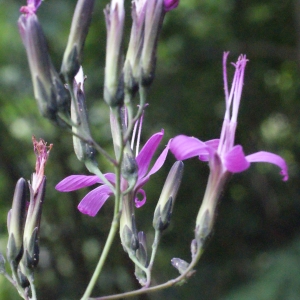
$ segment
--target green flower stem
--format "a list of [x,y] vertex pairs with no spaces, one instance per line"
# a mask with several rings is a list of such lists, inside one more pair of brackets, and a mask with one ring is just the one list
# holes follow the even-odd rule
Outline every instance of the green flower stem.
[[170,280],[165,283],[152,287],[145,288],[147,287],[145,287],[138,290],[124,293],[116,295],[106,296],[94,298],[89,298],[89,300],[103,300],[122,299],[129,298],[135,296],[147,293],[150,293],[162,290],[173,286],[181,283],[187,279],[194,273],[193,269],[199,260],[203,252],[203,247],[199,247],[191,262],[189,266],[182,275],[181,275],[174,279]]
[[155,233],[154,241],[152,245],[152,251],[150,260],[149,265],[148,264],[146,275],[147,273],[147,281],[145,285],[145,287],[149,288],[151,281],[151,275],[152,269],[154,262],[155,257],[157,252],[158,247],[161,236],[161,232],[158,230],[156,230]]
[[123,157],[123,152],[124,148],[122,124],[121,113],[119,109],[112,110],[117,121],[118,127],[118,136],[119,140],[115,141],[120,147],[119,151],[116,153],[117,159],[117,164],[115,167],[115,171],[116,179],[114,193],[115,191],[115,197],[114,214],[113,219],[109,233],[103,250],[93,275],[81,300],[88,300],[101,272],[103,267],[112,245],[114,239],[118,230],[121,212],[120,207],[122,202],[121,200],[122,196],[121,187],[121,168]]
[[[100,274],[109,252],[112,244],[117,232],[119,227],[120,218],[120,214],[118,211],[117,215],[115,212],[108,236],[103,250],[93,275],[88,285],[84,294],[81,299],[82,300],[87,300],[91,294]],[[117,201],[117,197],[120,198],[120,186],[117,186],[117,181],[116,184],[116,193],[115,210],[114,210],[116,213],[116,208],[120,207],[119,206],[119,201]]]

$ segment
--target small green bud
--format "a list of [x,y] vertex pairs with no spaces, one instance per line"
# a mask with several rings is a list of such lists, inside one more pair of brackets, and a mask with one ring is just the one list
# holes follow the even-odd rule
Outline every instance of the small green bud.
[[[141,232],[138,233],[138,238],[139,246],[137,250],[136,251],[136,256],[138,260],[142,265],[146,267],[148,263],[147,260],[147,248],[146,237],[145,233],[141,231]],[[135,275],[137,279],[142,286],[144,286],[147,280],[147,277],[144,271],[136,265],[135,266]]]
[[133,208],[133,203],[127,200],[131,199],[129,195],[125,195],[123,198],[123,203],[121,216],[120,221],[120,235],[121,241],[124,251],[132,254],[135,255],[136,251],[139,247],[139,243],[138,238],[136,225],[134,213]]
[[129,143],[127,143],[124,149],[123,161],[121,170],[122,174],[122,177],[128,181],[130,187],[134,186],[137,180],[138,174],[138,166],[135,159],[134,155],[131,148],[130,147]]
[[189,264],[185,261],[179,258],[172,258],[171,260],[171,264],[178,270],[180,274],[182,274],[186,271],[189,266]]
[[158,202],[154,213],[153,224],[154,229],[157,230],[162,231],[167,228],[170,222],[175,200],[177,195],[178,190],[180,186],[182,178],[184,165],[182,161],[175,162],[170,171],[166,180],[163,188]]

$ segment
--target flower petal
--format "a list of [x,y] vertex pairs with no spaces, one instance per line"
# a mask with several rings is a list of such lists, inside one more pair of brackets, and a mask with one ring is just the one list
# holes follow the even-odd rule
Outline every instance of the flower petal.
[[112,193],[109,187],[105,185],[103,185],[96,188],[87,194],[81,201],[78,206],[78,209],[81,213],[86,214],[93,217],[95,216]]
[[193,137],[189,137],[184,135],[179,135],[174,138],[173,138],[171,143],[170,146],[170,151],[173,153],[177,160],[183,160],[196,156],[203,155],[207,154],[207,147],[205,143]]
[[142,195],[142,199],[140,200],[137,196],[136,194],[135,201],[135,205],[138,209],[139,208],[145,204],[146,200],[146,194],[144,190],[143,189],[139,189],[138,191],[139,192],[137,193]]
[[204,161],[208,161],[214,154],[217,150],[219,145],[220,139],[212,139],[214,140],[209,140],[205,142],[205,143],[207,147],[206,149],[203,149],[203,154],[202,152],[199,156],[199,160]]
[[242,172],[243,171],[249,168],[250,164],[250,163],[245,157],[242,146],[238,145],[236,145],[227,153],[226,154],[224,158],[224,164],[226,168],[229,172],[236,173]]
[[136,158],[136,161],[138,165],[139,170],[138,171],[138,178],[143,177],[146,173],[149,167],[149,165],[154,154],[160,142],[163,137],[164,132],[162,129],[162,131],[155,134],[151,136],[139,153]]
[[144,185],[149,180],[151,175],[155,173],[161,168],[165,161],[169,150],[172,139],[170,139],[167,145],[158,158],[151,169],[147,175],[143,177],[139,177],[135,188],[137,189]]
[[67,177],[58,183],[55,187],[55,189],[61,192],[67,192],[76,190],[93,185],[94,184],[99,183],[101,182],[97,175],[88,175],[90,176],[84,175],[72,175]]
[[278,155],[277,155],[273,153],[262,151],[260,151],[247,156],[246,157],[247,161],[251,162],[249,163],[256,162],[265,162],[273,164],[278,166],[281,170],[280,174],[283,176],[283,181],[287,181],[288,179],[288,168],[286,163],[284,159]]
[[[55,187],[55,189],[61,192],[68,192],[76,190],[93,185],[97,183],[99,183],[103,184],[104,182],[98,176],[94,175],[72,175],[67,177],[58,183]],[[115,183],[115,174],[111,173],[108,173],[104,174],[105,178],[111,182],[111,183]]]

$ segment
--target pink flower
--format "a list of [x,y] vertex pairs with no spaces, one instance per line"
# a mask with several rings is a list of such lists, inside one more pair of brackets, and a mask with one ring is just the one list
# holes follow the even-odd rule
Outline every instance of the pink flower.
[[236,127],[237,125],[237,118],[244,80],[244,73],[247,61],[246,56],[245,55],[241,55],[233,66],[236,68],[230,93],[228,92],[226,64],[228,52],[224,54],[223,60],[225,99],[225,114],[220,138],[204,142],[196,138],[183,135],[176,136],[171,142],[170,147],[171,152],[175,155],[176,159],[183,160],[193,157],[198,156],[201,161],[210,161],[210,168],[213,169],[215,164],[211,162],[218,156],[221,163],[221,170],[217,169],[224,174],[225,172],[236,173],[242,172],[249,168],[252,162],[265,162],[273,164],[279,167],[284,181],[288,180],[288,169],[285,160],[281,157],[273,153],[262,151],[245,156],[242,145],[234,145]]
[[[109,186],[105,184],[97,175],[72,175],[67,177],[57,184],[55,188],[59,191],[63,192],[67,192],[76,190],[93,185],[97,183],[102,185],[97,187],[87,194],[81,201],[78,206],[79,211],[90,216],[95,216],[109,197],[114,194]],[[150,171],[148,171],[151,160],[163,137],[164,132],[162,131],[152,135],[141,150],[136,157],[136,162],[138,166],[138,178],[134,188],[134,198],[136,207],[140,207],[146,203],[146,193],[142,188],[149,180],[151,176],[159,170],[165,161],[169,149],[169,145],[165,148],[156,161]],[[108,173],[104,174],[105,178],[114,185],[116,180],[114,173]],[[142,196],[141,201],[137,196]]]

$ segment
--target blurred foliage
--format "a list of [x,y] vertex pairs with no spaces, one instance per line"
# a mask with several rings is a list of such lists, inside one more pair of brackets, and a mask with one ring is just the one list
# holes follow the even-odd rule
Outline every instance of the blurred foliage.
[[[300,285],[299,267],[300,259],[300,205],[299,196],[300,136],[299,132],[300,90],[299,70],[300,60],[300,1],[258,0],[182,0],[178,8],[167,14],[159,44],[156,79],[151,89],[143,133],[143,141],[162,128],[166,129],[164,143],[173,136],[180,133],[196,136],[203,140],[219,137],[222,122],[224,106],[222,74],[222,51],[230,51],[229,61],[235,61],[240,53],[245,53],[250,61],[247,66],[236,140],[243,145],[247,154],[260,150],[275,152],[285,157],[289,165],[290,181],[283,183],[276,167],[263,164],[253,166],[244,173],[233,176],[220,202],[214,233],[198,266],[196,275],[183,286],[140,297],[140,299],[201,299],[248,300],[299,299]],[[76,206],[87,190],[63,194],[55,192],[54,185],[67,175],[88,173],[75,156],[70,135],[49,123],[40,116],[34,100],[26,56],[18,31],[17,22],[20,7],[25,1],[0,1],[0,106],[0,251],[5,254],[7,241],[6,216],[10,208],[15,183],[19,177],[30,178],[35,162],[31,141],[32,134],[54,144],[46,172],[48,180],[47,195],[43,213],[41,235],[41,257],[36,279],[39,299],[48,300],[80,299],[96,264],[110,226],[113,204],[109,200],[94,219],[77,212]],[[186,162],[183,183],[176,203],[171,226],[163,237],[154,268],[153,284],[178,276],[170,264],[171,257],[179,257],[189,261],[189,246],[193,236],[194,221],[203,195],[208,173],[207,166],[196,159]],[[88,77],[85,87],[94,139],[111,152],[108,110],[102,99],[105,50],[105,26],[103,12],[106,2],[96,1],[95,11],[85,50],[84,69]],[[72,15],[76,1],[47,0],[41,5],[38,15],[48,40],[50,53],[56,67],[59,68],[67,38]],[[133,267],[117,238],[93,295],[103,295],[139,288],[133,274]],[[148,203],[137,211],[138,229],[146,231],[150,244],[153,233],[151,227],[153,211],[165,178],[174,159],[170,154],[165,166],[146,186]],[[19,299],[17,292],[0,276],[0,299]],[[99,155],[99,162],[104,172],[109,170],[109,166]],[[130,15],[128,9],[126,33],[130,31]],[[125,4],[130,7],[130,0]]]

